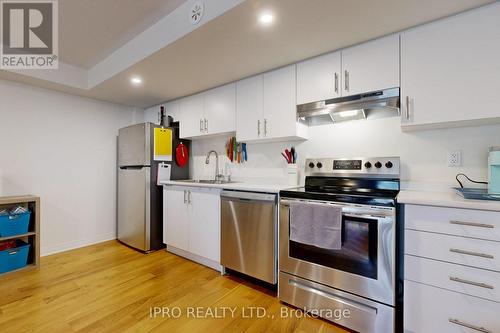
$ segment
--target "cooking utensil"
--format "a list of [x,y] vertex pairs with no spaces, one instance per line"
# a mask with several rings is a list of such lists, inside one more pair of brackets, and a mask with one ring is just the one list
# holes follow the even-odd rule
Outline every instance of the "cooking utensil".
[[187,166],[186,165],[189,159],[189,154],[187,146],[180,142],[177,146],[175,152],[175,156],[177,165],[181,167]]
[[292,159],[290,151],[287,149],[289,148],[285,149],[285,153],[287,157],[288,163],[292,163]]
[[245,162],[248,160],[247,152],[247,148],[246,143],[242,143],[243,154],[243,158]]

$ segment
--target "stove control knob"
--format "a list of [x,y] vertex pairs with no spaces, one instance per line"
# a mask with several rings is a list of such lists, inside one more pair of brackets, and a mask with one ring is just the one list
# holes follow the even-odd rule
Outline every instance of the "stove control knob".
[[390,168],[389,169],[393,167],[393,163],[390,161],[389,161],[385,163],[386,168]]
[[309,165],[310,168],[314,168],[315,164],[312,162],[310,162]]
[[381,168],[382,167],[382,163],[378,161],[374,164],[376,168]]
[[371,162],[367,162],[363,165],[366,166],[364,167],[368,169],[372,167],[372,166]]
[[319,168],[323,168],[321,167],[323,166],[321,162],[319,162],[315,165]]

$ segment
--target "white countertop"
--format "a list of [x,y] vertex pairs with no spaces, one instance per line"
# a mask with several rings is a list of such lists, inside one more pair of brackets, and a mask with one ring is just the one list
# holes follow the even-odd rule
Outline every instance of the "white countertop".
[[196,183],[187,182],[171,180],[172,181],[163,181],[159,184],[166,185],[172,185],[194,187],[201,187],[216,188],[232,190],[250,191],[257,192],[275,193],[279,193],[280,190],[284,190],[299,187],[283,184],[267,184],[257,183],[246,181],[237,181],[233,183],[225,184],[218,184]]
[[448,192],[433,192],[427,191],[405,190],[401,190],[397,198],[399,203],[421,205],[436,206],[458,208],[483,210],[496,211],[500,211],[500,201],[475,200],[465,199],[457,193],[451,190]]

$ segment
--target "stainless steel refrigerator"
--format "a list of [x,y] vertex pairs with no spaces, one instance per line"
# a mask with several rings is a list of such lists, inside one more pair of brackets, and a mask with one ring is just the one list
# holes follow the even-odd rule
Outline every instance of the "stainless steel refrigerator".
[[[117,232],[119,241],[140,251],[147,252],[163,248],[162,197],[162,186],[157,186],[157,176],[159,161],[154,161],[154,128],[161,127],[152,123],[143,123],[119,129],[118,142],[118,197]],[[189,179],[189,163],[181,167],[176,164],[174,151],[172,161],[163,163],[170,164],[171,179]],[[189,148],[189,141],[179,139],[179,130],[178,121],[171,124],[172,134],[172,151],[181,142]]]

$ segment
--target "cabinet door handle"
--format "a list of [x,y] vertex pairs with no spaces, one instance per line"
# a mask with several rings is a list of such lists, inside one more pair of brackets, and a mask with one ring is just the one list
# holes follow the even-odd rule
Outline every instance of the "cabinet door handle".
[[208,119],[205,118],[204,121],[204,126],[205,132],[208,132]]
[[260,137],[261,133],[260,127],[261,121],[259,120],[261,119],[257,120],[257,129],[258,137]]
[[191,191],[188,190],[187,193],[188,194],[187,197],[187,204],[191,204]]
[[184,190],[184,204],[188,203],[187,202],[186,196],[187,192],[188,191]]
[[264,136],[267,137],[267,119],[264,119]]
[[344,72],[345,79],[344,77],[345,88],[345,91],[349,91],[349,73],[346,69]]
[[476,252],[469,251],[457,249],[455,248],[450,248],[449,251],[455,253],[479,257],[491,259],[494,259],[494,256],[492,255]]
[[484,283],[467,280],[456,277],[449,277],[450,280],[454,282],[471,285],[487,289],[494,289],[494,286],[489,285]]
[[449,221],[450,224],[467,226],[476,227],[493,229],[494,227],[494,225],[487,224],[481,223],[466,222],[462,221],[454,220]]
[[334,77],[334,81],[335,93],[338,94],[338,73],[335,72]]
[[200,119],[200,132],[203,132],[204,131],[203,124],[204,124],[203,119]]
[[406,96],[406,105],[405,116],[407,120],[410,120],[411,108],[411,100],[410,96]]
[[483,327],[478,326],[467,323],[454,318],[449,318],[449,322],[454,324],[468,328],[479,332],[486,333],[493,333],[492,331]]

